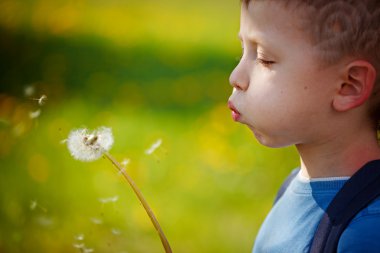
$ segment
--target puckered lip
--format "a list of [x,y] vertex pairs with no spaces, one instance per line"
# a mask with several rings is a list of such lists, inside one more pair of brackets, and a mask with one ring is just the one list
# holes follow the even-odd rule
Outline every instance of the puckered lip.
[[228,102],[228,106],[229,108],[232,112],[232,116],[235,121],[239,121],[241,115],[240,113],[233,104],[232,101],[229,100]]
[[238,113],[240,112],[236,109],[231,100],[228,101],[228,106],[231,111],[234,111]]

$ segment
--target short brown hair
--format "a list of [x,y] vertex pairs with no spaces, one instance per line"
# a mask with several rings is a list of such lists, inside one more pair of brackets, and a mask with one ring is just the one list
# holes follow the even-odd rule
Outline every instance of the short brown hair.
[[[292,6],[300,14],[301,26],[308,36],[312,44],[316,46],[317,52],[324,65],[337,63],[345,57],[355,57],[360,58],[369,62],[374,66],[378,74],[377,76],[376,85],[373,96],[379,96],[380,88],[380,0],[260,0],[261,1],[273,1],[282,4],[287,7]],[[377,125],[380,118],[380,98],[376,98],[375,101],[378,100],[370,113]],[[251,3],[259,0],[241,0],[243,4],[247,6]]]

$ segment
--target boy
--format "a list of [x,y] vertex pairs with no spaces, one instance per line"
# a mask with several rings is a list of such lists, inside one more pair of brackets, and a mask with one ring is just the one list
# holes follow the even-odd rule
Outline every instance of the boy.
[[[243,46],[243,54],[239,63],[230,76],[230,80],[233,90],[229,103],[233,119],[248,126],[261,144],[271,147],[279,147],[295,145],[300,156],[300,172],[290,184],[284,194],[274,206],[261,227],[256,239],[253,252],[284,252],[288,253],[309,252],[316,229],[328,205],[350,176],[370,161],[380,159],[380,150],[377,140],[380,100],[377,93],[380,86],[377,72],[380,72],[380,0],[244,0],[241,7],[241,24],[239,36]],[[355,216],[340,237],[337,252],[380,252],[380,200],[377,199]]]

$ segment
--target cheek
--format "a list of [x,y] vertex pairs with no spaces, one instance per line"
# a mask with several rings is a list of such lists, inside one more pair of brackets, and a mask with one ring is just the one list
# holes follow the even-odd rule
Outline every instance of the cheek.
[[294,98],[296,93],[292,92],[283,85],[283,83],[278,83],[274,81],[268,81],[261,85],[262,84],[253,85],[250,89],[247,97],[249,109],[256,114],[256,113],[265,114],[271,114],[280,111],[284,110],[290,103],[294,102]]
[[277,80],[274,78],[261,84],[257,83],[257,85],[250,87],[249,93],[247,99],[247,107],[249,120],[255,125],[263,125],[263,127],[269,127],[273,128],[281,126],[285,128],[287,124],[294,123],[301,120],[312,108],[310,108],[310,102],[312,90],[301,82],[294,79],[286,79]]

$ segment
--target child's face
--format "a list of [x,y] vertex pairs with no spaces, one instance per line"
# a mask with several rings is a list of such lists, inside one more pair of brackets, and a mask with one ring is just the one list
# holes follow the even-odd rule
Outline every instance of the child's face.
[[235,87],[228,104],[236,110],[233,114],[234,119],[248,126],[262,144],[272,147],[277,147],[314,142],[326,137],[328,125],[326,124],[334,112],[331,107],[332,95],[336,88],[335,83],[339,82],[339,75],[336,66],[321,68],[314,49],[309,42],[307,34],[300,29],[294,14],[280,4],[273,1],[254,1],[249,4],[248,8],[243,5],[241,11],[241,20],[240,35],[244,51],[243,55],[239,63],[230,76],[230,83]]

